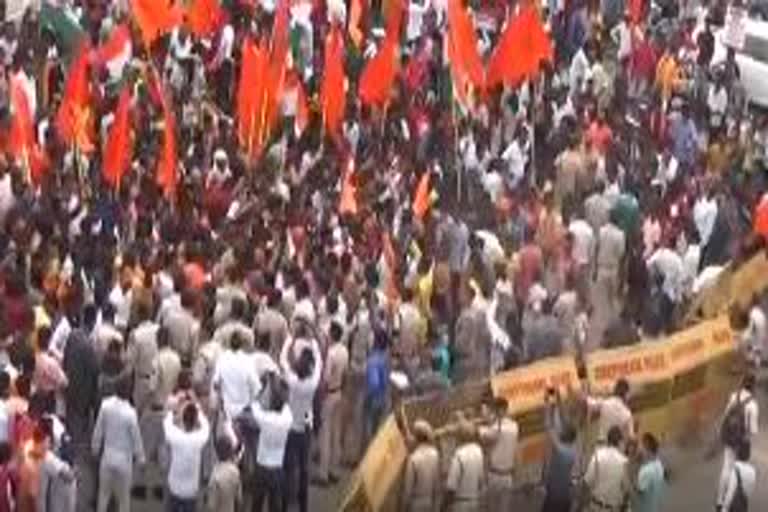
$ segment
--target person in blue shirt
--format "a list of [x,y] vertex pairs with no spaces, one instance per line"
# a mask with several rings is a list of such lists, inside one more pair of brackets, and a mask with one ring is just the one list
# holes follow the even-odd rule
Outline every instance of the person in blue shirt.
[[651,433],[645,433],[642,437],[640,448],[642,460],[635,483],[635,493],[633,497],[631,511],[636,512],[660,512],[665,486],[665,471],[658,454],[659,448],[658,440]]
[[545,422],[551,443],[551,451],[545,467],[544,477],[545,493],[545,499],[541,509],[542,512],[569,512],[572,507],[573,492],[572,477],[577,451],[575,443],[577,436],[576,430],[570,424],[562,421],[561,412],[561,398],[555,390],[551,389],[547,392],[546,401]]
[[389,384],[390,366],[388,353],[389,343],[389,337],[386,332],[380,330],[375,333],[374,346],[366,361],[366,387],[364,405],[364,436],[366,446],[374,436],[385,414]]

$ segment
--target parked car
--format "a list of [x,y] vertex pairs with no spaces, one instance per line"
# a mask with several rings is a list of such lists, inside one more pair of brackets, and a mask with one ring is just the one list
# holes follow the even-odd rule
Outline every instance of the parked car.
[[[748,100],[752,103],[764,108],[768,108],[768,22],[748,19],[746,25],[746,33],[744,47],[736,53],[736,61],[739,67],[742,84]],[[720,67],[725,62],[727,54],[727,48],[723,43],[723,30],[718,30],[715,34],[715,51],[712,62],[712,68]]]

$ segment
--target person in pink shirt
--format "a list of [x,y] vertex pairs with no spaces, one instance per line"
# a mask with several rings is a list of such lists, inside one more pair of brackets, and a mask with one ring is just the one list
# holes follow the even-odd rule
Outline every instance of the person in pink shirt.
[[65,388],[68,384],[68,380],[66,375],[61,366],[60,362],[50,353],[49,349],[51,334],[49,328],[42,328],[39,333],[38,344],[38,350],[35,361],[35,369],[33,382],[37,390],[46,393],[55,393]]

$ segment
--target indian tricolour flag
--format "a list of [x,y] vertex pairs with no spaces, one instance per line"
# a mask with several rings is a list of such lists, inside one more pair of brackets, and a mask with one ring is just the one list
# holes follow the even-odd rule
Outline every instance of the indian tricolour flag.
[[98,65],[105,66],[109,72],[112,81],[116,81],[121,78],[125,67],[130,61],[132,57],[132,47],[130,31],[126,24],[120,24],[111,32],[107,40],[96,50],[95,61]]

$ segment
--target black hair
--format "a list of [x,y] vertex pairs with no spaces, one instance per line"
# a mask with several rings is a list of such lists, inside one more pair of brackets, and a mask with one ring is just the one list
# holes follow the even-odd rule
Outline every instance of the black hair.
[[297,362],[296,363],[296,373],[298,377],[302,380],[308,378],[311,374],[315,363],[314,356],[313,352],[308,348],[304,348],[301,353]]
[[0,371],[0,398],[4,399],[9,397],[10,395],[11,381],[9,373],[3,370],[4,371]]
[[659,443],[655,436],[651,433],[645,433],[642,437],[642,442],[644,447],[648,452],[654,456],[658,454],[659,447]]
[[615,425],[609,428],[607,435],[607,441],[610,446],[617,447],[620,445],[623,439],[623,434],[620,427]]
[[332,341],[335,342],[341,341],[343,334],[343,330],[337,321],[332,321],[329,330],[329,335]]
[[190,402],[185,405],[182,411],[182,423],[186,431],[191,431],[197,426],[198,420],[198,409],[196,404]]
[[625,399],[629,393],[629,389],[630,389],[628,381],[624,378],[620,378],[615,384],[614,389],[614,395],[623,398],[621,399]]

